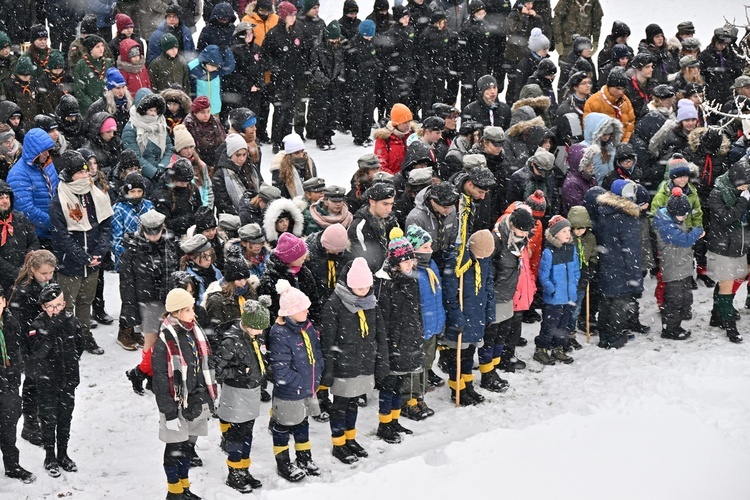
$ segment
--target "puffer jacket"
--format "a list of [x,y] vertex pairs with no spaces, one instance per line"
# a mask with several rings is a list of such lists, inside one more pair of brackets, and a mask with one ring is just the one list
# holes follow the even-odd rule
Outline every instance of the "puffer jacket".
[[217,350],[214,357],[215,363],[215,370],[217,381],[225,385],[237,388],[252,389],[259,387],[263,380],[266,369],[264,361],[262,367],[259,359],[260,347],[255,336],[245,333],[241,327],[240,321],[236,320],[223,334],[220,345]]
[[[231,73],[235,69],[236,63],[232,51],[228,46],[222,49],[215,45],[207,45],[200,53],[197,59],[190,61],[188,65],[192,89],[192,96],[196,97],[201,96],[205,96],[209,98],[211,106],[211,112],[214,114],[220,113],[222,108],[221,93],[221,81],[222,77]],[[212,62],[219,67],[218,71],[208,72],[205,65]]]
[[[188,61],[195,59],[197,54],[194,42],[190,30],[180,22],[175,31],[179,34],[176,36],[179,42],[180,54]],[[160,42],[165,34],[173,31],[167,26],[166,21],[162,21],[149,38],[147,58],[147,65],[150,65],[153,60],[161,53],[161,46]]]
[[123,241],[124,251],[119,263],[120,280],[119,285],[121,300],[120,320],[125,326],[132,327],[141,324],[140,310],[139,305],[143,303],[164,302],[168,293],[172,288],[170,277],[172,273],[178,269],[179,260],[174,238],[171,233],[165,233],[159,241],[155,243],[149,241],[139,233],[126,235]]
[[38,166],[32,162],[40,153],[52,149],[55,145],[49,135],[41,129],[36,128],[29,131],[24,138],[22,157],[11,169],[6,180],[13,190],[15,195],[14,208],[25,214],[35,227],[37,236],[44,239],[51,239],[50,205],[54,193],[56,193],[59,180],[54,164],[50,163],[43,167]]
[[[459,286],[460,280],[455,271],[456,259],[455,254],[448,262],[443,275],[443,283],[444,301],[446,312],[446,330],[443,338],[451,342],[457,342],[459,332],[463,332],[462,341],[466,343],[477,343],[482,341],[486,327],[495,321],[495,301],[494,284],[492,276],[492,262],[490,258],[473,260],[471,266],[463,275],[463,288]],[[463,293],[463,309],[459,303],[459,293]],[[479,273],[475,272],[475,265],[479,265]]]
[[289,318],[284,318],[283,323],[275,322],[271,328],[268,338],[268,357],[274,380],[273,396],[282,400],[300,400],[314,396],[320,384],[325,364],[318,333],[312,322],[308,320],[303,324],[293,324]]
[[635,128],[635,115],[633,107],[629,99],[624,95],[618,100],[614,99],[605,84],[600,91],[589,97],[584,107],[584,131],[586,130],[585,119],[588,114],[595,112],[604,114],[621,122],[622,126],[622,142],[628,142]]
[[[210,12],[210,17],[200,34],[197,45],[197,49],[199,52],[209,45],[216,45],[222,49],[227,48],[231,45],[232,36],[234,29],[234,24],[237,18],[230,4],[226,2],[221,2],[216,4]],[[230,19],[227,23],[223,23],[218,20],[222,18]]]
[[117,61],[117,67],[125,79],[128,90],[135,95],[140,88],[151,88],[150,76],[143,57],[142,56],[139,63],[135,64],[130,62],[129,57],[129,51],[135,47],[140,47],[139,43],[132,39],[126,39],[120,45],[120,50],[119,57]]
[[462,121],[471,120],[486,126],[498,126],[506,130],[510,127],[511,117],[511,110],[509,106],[498,99],[489,106],[480,96],[477,100],[470,102],[462,111]]
[[544,191],[546,202],[546,216],[550,217],[555,214],[559,214],[560,204],[560,197],[554,173],[550,170],[545,176],[541,177],[534,173],[531,166],[531,159],[528,159],[525,166],[512,174],[508,183],[506,202],[511,203],[517,201],[524,201],[537,190]]
[[123,141],[117,131],[110,140],[106,142],[102,139],[100,132],[101,127],[105,120],[113,116],[106,112],[102,111],[95,114],[88,120],[88,140],[85,147],[91,150],[96,157],[100,170],[108,175],[118,164],[123,148]]
[[[122,141],[124,149],[129,149],[135,152],[141,165],[144,176],[153,180],[163,173],[167,168],[170,162],[173,145],[172,141],[165,129],[166,139],[163,152],[158,145],[150,141],[142,151],[137,140],[137,129],[130,120],[125,126],[122,135]],[[131,109],[131,114],[137,113],[137,108],[141,102],[154,93],[149,89],[144,88],[138,91],[134,100],[134,105]]]
[[571,242],[563,243],[556,237],[552,235],[548,229],[545,233],[546,247],[542,254],[538,278],[543,288],[543,299],[546,305],[564,305],[576,302],[577,298],[578,283],[580,276],[580,266],[576,246]]
[[710,193],[707,206],[710,217],[710,229],[707,247],[708,251],[727,257],[741,257],[747,254],[750,243],[750,232],[749,227],[743,220],[748,210],[749,202],[742,197],[729,178],[729,171],[719,177],[716,181],[714,189]]
[[[585,194],[592,187],[597,185],[597,181],[593,176],[586,178],[580,169],[581,165],[588,165],[593,161],[593,157],[601,152],[598,146],[592,145],[587,147],[581,143],[570,147],[568,156],[569,162],[569,168],[562,186],[561,195],[561,214],[566,215],[572,206],[582,205]],[[575,161],[571,158],[574,151],[578,161]]]
[[382,170],[394,175],[399,172],[406,154],[407,146],[406,141],[411,131],[404,134],[397,132],[389,123],[388,127],[377,129],[373,136],[375,140],[374,149],[374,154],[379,158]]
[[171,231],[179,238],[186,234],[187,230],[195,223],[195,211],[202,205],[200,193],[197,187],[191,183],[186,187],[170,187],[165,185],[160,189],[153,193],[152,200],[156,210],[166,216],[166,227]]
[[79,361],[84,348],[84,343],[81,325],[72,313],[63,311],[54,317],[50,317],[44,312],[40,313],[32,323],[28,332],[31,357],[27,362],[26,371],[31,374],[40,390],[69,390],[78,386],[80,382],[79,367]]
[[703,232],[703,227],[688,228],[684,222],[680,222],[674,219],[667,211],[665,206],[657,211],[654,217],[654,227],[657,233],[657,243],[660,256],[659,261],[662,281],[667,282],[680,280],[692,276],[694,267],[693,260],[693,246],[698,240]]
[[421,265],[417,267],[422,315],[422,321],[424,333],[424,339],[429,340],[434,336],[442,333],[445,327],[446,319],[446,314],[443,302],[443,293],[441,273],[435,261],[431,260],[428,268]]

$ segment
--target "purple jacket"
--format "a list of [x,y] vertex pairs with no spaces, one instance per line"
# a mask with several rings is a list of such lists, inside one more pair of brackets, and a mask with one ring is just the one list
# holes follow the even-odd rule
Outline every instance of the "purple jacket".
[[581,172],[581,165],[592,164],[594,155],[599,151],[597,146],[587,146],[582,143],[571,145],[568,151],[568,157],[569,169],[564,180],[561,192],[561,206],[562,214],[566,216],[572,206],[583,205],[584,196],[590,188],[597,185],[597,181],[592,175],[587,178]]

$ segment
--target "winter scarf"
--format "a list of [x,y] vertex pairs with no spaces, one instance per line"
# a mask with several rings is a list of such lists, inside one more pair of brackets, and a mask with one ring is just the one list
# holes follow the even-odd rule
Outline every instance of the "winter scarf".
[[149,142],[154,143],[160,150],[162,156],[164,155],[166,147],[167,130],[166,121],[163,115],[151,116],[145,115],[141,115],[137,112],[137,108],[134,106],[130,108],[130,121],[136,130],[137,136],[137,144],[142,154],[144,152]]
[[109,197],[100,190],[94,186],[91,178],[85,178],[70,182],[61,182],[58,187],[58,193],[59,199],[66,222],[68,231],[81,231],[86,232],[90,231],[92,227],[88,217],[88,208],[84,198],[80,197],[86,194],[90,194],[94,204],[94,208],[98,223],[114,215]]
[[145,66],[145,58],[141,58],[141,60],[137,63],[133,63],[129,61],[122,60],[121,58],[118,58],[117,63],[117,68],[122,71],[133,74],[139,74]]
[[373,309],[377,306],[377,301],[374,294],[370,293],[364,297],[355,296],[345,285],[338,283],[334,291],[341,300],[346,309],[353,314],[357,314],[360,324],[360,330],[363,338],[369,334],[369,328],[364,311]]
[[229,196],[234,207],[239,210],[240,202],[245,191],[245,188],[237,172],[229,168],[223,168],[223,175],[226,189]]
[[716,181],[715,188],[719,190],[723,202],[727,208],[733,208],[739,198],[739,192],[730,180],[728,172],[718,177]]
[[350,225],[353,219],[352,213],[351,215],[346,204],[342,205],[342,212],[338,215],[331,215],[330,213],[324,214],[320,212],[322,206],[322,202],[319,202],[310,206],[310,215],[313,220],[321,229],[325,229],[331,225],[339,223],[346,227]]
[[7,218],[3,219],[0,219],[0,227],[2,227],[2,232],[0,238],[0,246],[4,246],[6,244],[8,235],[13,236],[13,232],[14,230],[12,224],[13,220],[13,216],[12,212],[9,212]]
[[[170,389],[170,393],[180,408],[188,408],[187,371],[188,367],[180,348],[178,337],[174,327],[180,324],[178,320],[170,315],[162,321],[164,326],[159,335],[160,340],[166,344],[168,360],[167,366]],[[213,370],[209,365],[210,350],[203,332],[197,324],[193,323],[191,330],[194,339],[188,334],[188,340],[193,350],[194,356],[199,362],[207,389],[212,399],[216,399],[217,389]],[[170,333],[170,339],[165,336],[166,330]],[[197,376],[198,367],[193,370]]]

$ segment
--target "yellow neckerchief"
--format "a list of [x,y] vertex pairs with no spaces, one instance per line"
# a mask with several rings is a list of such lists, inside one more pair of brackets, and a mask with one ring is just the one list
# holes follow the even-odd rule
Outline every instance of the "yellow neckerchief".
[[587,259],[585,257],[583,250],[583,246],[582,237],[576,237],[576,242],[578,250],[579,257],[579,261],[581,268],[588,265]]
[[335,265],[334,261],[328,258],[328,278],[327,287],[331,290],[335,288],[337,281],[337,277]]
[[468,224],[471,213],[471,199],[469,195],[463,194],[462,197],[463,204],[461,212],[460,225],[460,231],[459,235],[460,241],[458,247],[458,254],[455,271],[456,277],[459,278],[467,271],[471,264],[472,260],[470,258],[464,263],[463,261],[468,243]]
[[314,364],[315,360],[313,351],[310,339],[307,331],[303,328],[300,329],[303,338],[306,350],[308,356],[308,360],[311,366]]
[[365,311],[360,309],[357,313],[359,318],[360,326],[360,327],[362,338],[365,338],[369,333],[369,327],[366,318]]
[[265,375],[265,371],[266,371],[263,358],[261,353],[257,342],[254,337],[251,336],[251,342],[256,356],[258,360],[259,365],[261,372],[262,375]]
[[246,300],[244,296],[240,295],[237,299],[240,311],[242,311],[244,310],[244,306],[246,302]]
[[429,283],[431,287],[433,294],[436,293],[436,289],[440,287],[440,283],[438,278],[434,272],[430,267],[425,267],[427,268],[424,268],[427,274],[429,279]]
[[474,260],[475,278],[475,295],[478,295],[481,287],[482,282],[481,273],[481,268],[480,264],[478,260]]

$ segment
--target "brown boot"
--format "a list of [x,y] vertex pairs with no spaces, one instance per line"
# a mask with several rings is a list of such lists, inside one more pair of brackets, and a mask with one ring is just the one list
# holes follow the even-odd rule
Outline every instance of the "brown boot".
[[139,332],[134,332],[133,337],[134,341],[135,341],[139,348],[143,348],[145,344],[145,340],[143,334]]
[[138,349],[138,345],[134,337],[134,332],[133,328],[120,328],[118,332],[117,343],[124,349],[128,351],[134,351]]

